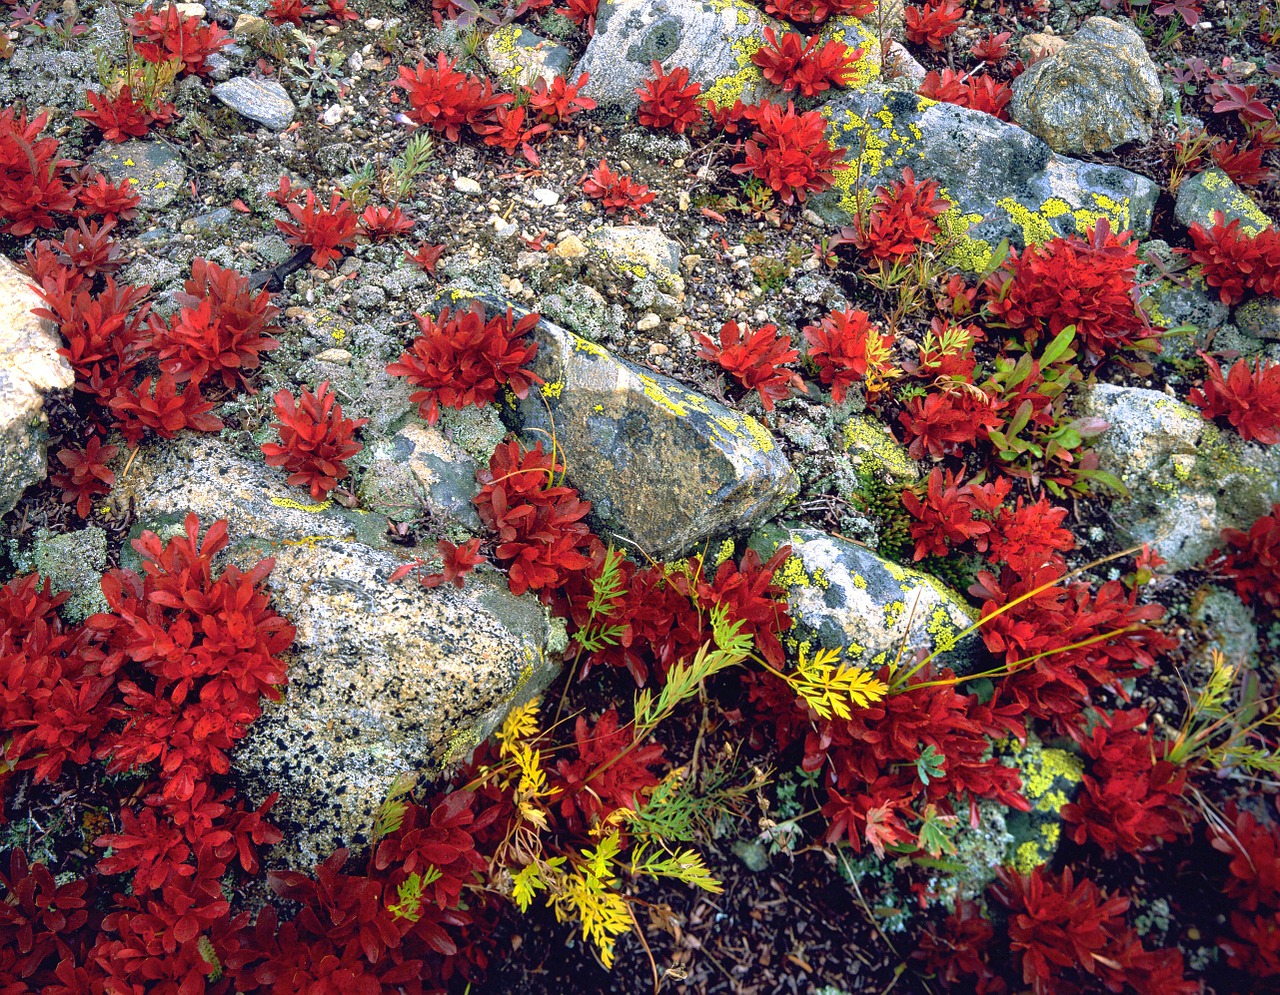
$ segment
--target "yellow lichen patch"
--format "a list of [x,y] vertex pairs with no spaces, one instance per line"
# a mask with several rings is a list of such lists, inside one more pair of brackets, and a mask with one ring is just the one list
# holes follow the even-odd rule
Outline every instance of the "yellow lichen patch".
[[853,62],[850,73],[846,78],[846,87],[856,89],[864,87],[879,76],[881,71],[880,42],[873,30],[861,20],[850,16],[842,16],[829,21],[822,35],[823,42],[835,41],[859,52],[857,59]]
[[575,352],[581,352],[601,358],[607,358],[608,354],[604,349],[597,344],[576,335],[572,335],[572,345]]
[[744,26],[750,24],[752,8],[739,0],[705,0],[708,6],[717,13],[732,11],[736,16],[737,23]]
[[1126,197],[1118,201],[1104,194],[1090,193],[1097,210],[1081,208],[1076,211],[1074,220],[1077,233],[1084,236],[1091,234],[1096,228],[1098,221],[1104,217],[1108,220],[1110,229],[1113,234],[1131,229],[1131,199]]
[[843,450],[847,452],[854,451],[859,455],[875,464],[873,469],[882,470],[895,480],[914,481],[918,476],[916,465],[910,458],[906,451],[880,423],[864,418],[851,418],[845,422],[842,431]]
[[1040,244],[1049,240],[1056,236],[1056,232],[1045,217],[1021,204],[1011,197],[997,199],[996,204],[1006,212],[1010,218],[1023,231],[1023,238],[1026,245]]
[[948,652],[955,647],[957,640],[957,632],[945,607],[940,605],[935,607],[926,624],[926,630],[933,639],[935,650],[939,652]]
[[988,241],[971,237],[968,233],[971,227],[981,221],[983,216],[979,213],[966,214],[955,204],[937,218],[937,222],[940,230],[939,243],[949,246],[944,258],[948,264],[964,271],[973,273],[984,272],[990,263],[992,247]]
[[739,68],[736,72],[717,80],[705,93],[706,98],[722,108],[733,106],[736,101],[740,100],[748,87],[755,88],[763,85],[764,79],[761,69],[752,62],[752,58],[764,43],[760,37],[748,36],[732,40],[731,47],[735,61]]
[[774,448],[775,444],[772,435],[755,419],[747,414],[744,418],[745,428],[754,448],[763,453],[770,453]]
[[885,605],[883,612],[883,618],[885,629],[891,629],[904,617],[906,610],[906,604],[902,601],[896,601]]
[[830,588],[830,582],[822,568],[819,567],[814,570],[812,576],[813,585],[821,589],[825,590]]
[[563,381],[546,382],[539,388],[544,397],[555,399],[560,397],[564,387]]
[[[1240,231],[1247,236],[1254,237],[1262,230],[1271,226],[1271,220],[1255,203],[1236,186],[1227,174],[1217,169],[1204,172],[1202,182],[1206,191],[1226,193],[1226,210],[1241,218]],[[1209,227],[1215,222],[1211,211],[1208,216],[1198,219],[1205,227]]]
[[781,568],[775,575],[775,583],[787,588],[810,586],[811,581],[809,576],[804,569],[802,560],[796,554],[788,557]]
[[312,513],[317,513],[325,511],[332,507],[333,502],[329,500],[314,504],[303,504],[293,499],[274,497],[269,500],[272,505],[282,508]]
[[[1067,801],[1062,791],[1051,791],[1059,777],[1072,784],[1077,783],[1083,778],[1084,764],[1079,757],[1060,749],[1047,748],[1037,751],[1028,751],[1019,766],[1024,780],[1024,794],[1031,803],[1043,811],[1056,812]],[[1040,800],[1051,794],[1061,796],[1061,801],[1056,807],[1040,808]]]

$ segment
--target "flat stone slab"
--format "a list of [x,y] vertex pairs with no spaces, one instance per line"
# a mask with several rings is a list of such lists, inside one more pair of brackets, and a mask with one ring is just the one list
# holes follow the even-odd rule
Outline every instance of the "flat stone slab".
[[213,96],[244,117],[277,131],[285,129],[292,122],[296,111],[295,106],[282,85],[275,80],[244,77],[234,77],[213,87]]
[[862,91],[844,91],[824,104],[821,111],[831,122],[829,140],[847,149],[848,170],[836,173],[834,188],[807,201],[828,222],[851,225],[858,206],[858,187],[869,191],[901,179],[903,167],[910,167],[918,178],[936,178],[953,207],[939,219],[943,240],[955,243],[947,261],[974,273],[984,268],[994,247],[1004,238],[1019,247],[1070,234],[1083,235],[1093,230],[1099,218],[1107,217],[1113,231],[1131,230],[1140,238],[1149,231],[1159,187],[1144,176],[1116,167],[1088,163],[1055,154],[1042,140],[989,114],[874,85]]
[[154,140],[138,140],[115,144],[104,144],[90,158],[87,163],[116,182],[128,181],[131,190],[140,197],[140,208],[150,211],[161,210],[173,202],[181,192],[188,173],[180,155],[168,144]]

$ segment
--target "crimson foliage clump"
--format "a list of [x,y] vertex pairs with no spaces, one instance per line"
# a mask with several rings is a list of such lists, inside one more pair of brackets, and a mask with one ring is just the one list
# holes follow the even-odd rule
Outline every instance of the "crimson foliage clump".
[[359,452],[364,447],[354,440],[354,432],[367,423],[368,419],[346,419],[326,380],[313,393],[303,386],[301,398],[296,398],[287,390],[281,390],[274,397],[275,409],[279,421],[275,426],[281,443],[264,443],[261,448],[268,465],[282,467],[289,472],[288,481],[291,485],[308,487],[314,500],[321,501],[350,473],[345,461]]

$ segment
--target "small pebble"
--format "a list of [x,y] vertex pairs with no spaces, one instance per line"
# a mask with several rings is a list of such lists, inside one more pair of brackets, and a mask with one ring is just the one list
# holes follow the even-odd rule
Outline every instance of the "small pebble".
[[651,342],[648,349],[648,355],[654,357],[666,355],[669,351],[669,348],[666,344],[657,342]]
[[343,366],[349,366],[353,359],[353,354],[345,349],[337,348],[331,348],[323,351],[315,355],[314,359],[319,362]]
[[321,121],[325,126],[332,127],[336,125],[341,120],[343,113],[343,109],[340,105],[336,104],[326,108],[321,117]]
[[369,18],[364,21],[364,26],[367,30],[374,31],[380,30],[384,24],[383,20],[376,18]]
[[657,328],[660,323],[659,316],[649,311],[639,319],[636,324],[637,331],[648,331]]
[[555,191],[548,188],[537,188],[532,191],[532,197],[534,201],[543,206],[548,207],[555,206],[559,201],[559,194]]
[[570,234],[557,242],[552,254],[560,258],[568,259],[579,258],[587,254],[587,248],[576,235]]
[[469,177],[459,176],[454,180],[453,185],[455,190],[466,195],[473,196],[479,196],[482,191],[481,185],[475,180]]
[[512,279],[507,288],[508,292],[513,295],[521,294],[524,289],[522,282],[517,279]]

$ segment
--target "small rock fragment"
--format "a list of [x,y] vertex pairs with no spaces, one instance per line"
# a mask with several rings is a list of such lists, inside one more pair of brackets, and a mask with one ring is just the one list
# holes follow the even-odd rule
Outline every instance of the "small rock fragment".
[[285,129],[292,122],[295,112],[295,106],[282,85],[275,80],[244,77],[236,77],[214,86],[212,93],[220,101],[244,117],[277,131]]

